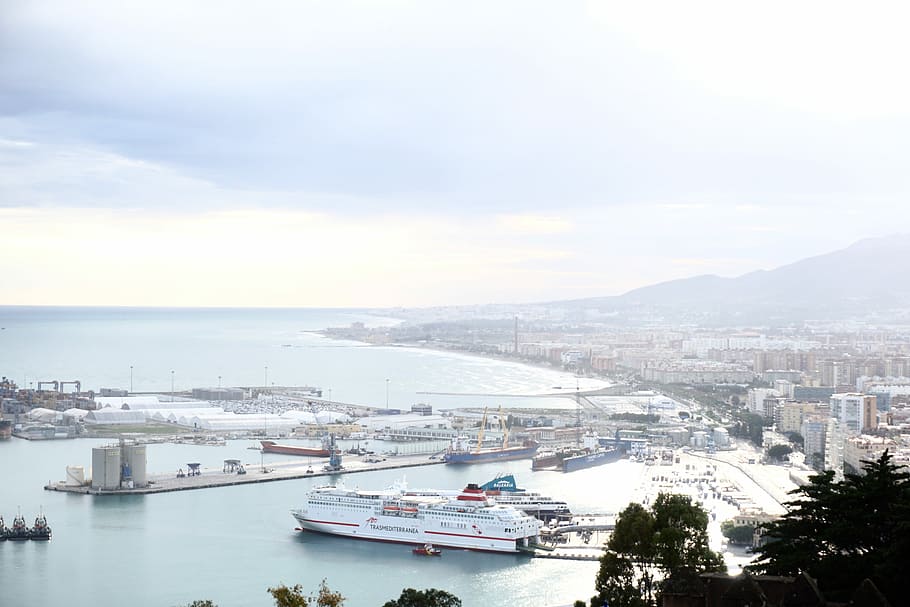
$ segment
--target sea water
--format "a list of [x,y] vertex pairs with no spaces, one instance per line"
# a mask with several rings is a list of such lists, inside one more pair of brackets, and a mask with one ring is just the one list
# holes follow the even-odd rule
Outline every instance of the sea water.
[[[626,461],[569,474],[530,471],[530,461],[452,467],[444,465],[140,496],[84,496],[45,491],[43,485],[64,479],[66,465],[91,466],[91,447],[111,441],[83,439],[33,442],[15,439],[0,443],[0,511],[8,526],[19,509],[29,522],[43,509],[54,532],[51,542],[0,543],[0,605],[175,606],[206,598],[223,607],[271,606],[268,586],[300,584],[312,592],[322,580],[345,596],[350,607],[381,605],[407,587],[444,589],[459,596],[465,605],[549,607],[591,597],[598,563],[537,559],[516,555],[447,550],[439,560],[412,556],[409,546],[360,541],[293,531],[296,524],[290,513],[310,486],[341,480],[349,486],[383,488],[404,478],[410,487],[458,489],[468,482],[485,482],[500,472],[512,472],[520,485],[566,500],[576,513],[613,513],[625,506],[642,473],[642,465]],[[20,382],[56,379],[81,379],[84,389],[129,386],[129,365],[134,365],[134,391],[170,390],[170,369],[181,375],[177,389],[215,385],[219,374],[223,385],[262,385],[268,365],[269,383],[331,387],[334,399],[383,405],[388,377],[390,406],[406,409],[415,402],[428,401],[438,407],[491,404],[472,397],[435,397],[418,392],[533,394],[576,379],[555,371],[446,353],[329,341],[311,332],[325,326],[392,321],[345,311],[247,311],[56,309],[0,309],[0,373]],[[148,472],[167,473],[192,462],[219,469],[224,459],[241,459],[255,475],[257,466],[289,457],[249,451],[250,439],[215,446],[157,444],[148,446]],[[549,406],[564,399],[511,398],[506,406]]]

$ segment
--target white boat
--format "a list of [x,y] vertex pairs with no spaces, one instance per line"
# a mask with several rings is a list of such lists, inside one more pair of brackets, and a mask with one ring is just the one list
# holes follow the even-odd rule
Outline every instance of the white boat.
[[384,490],[352,490],[336,486],[317,487],[307,492],[304,507],[291,511],[301,529],[361,539],[458,548],[497,552],[518,552],[537,543],[542,522],[510,506],[495,503],[474,483],[455,495],[429,492],[409,493],[402,487],[394,487]]
[[[513,474],[501,474],[479,487],[486,496],[496,503],[510,506],[546,522],[554,519],[560,521],[572,519],[572,513],[567,503],[535,492],[531,492],[517,487]],[[447,497],[457,496],[458,491],[449,491],[425,489],[407,490],[406,495],[439,495]]]
[[572,514],[567,503],[535,492],[530,492],[522,488],[518,488],[513,475],[509,474],[501,474],[481,486],[487,495],[491,497],[498,503],[512,506],[543,521],[547,521],[555,519],[560,521],[571,519]]

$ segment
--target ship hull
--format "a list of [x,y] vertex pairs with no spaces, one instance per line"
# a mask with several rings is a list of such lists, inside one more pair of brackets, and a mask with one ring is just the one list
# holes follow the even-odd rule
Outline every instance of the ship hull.
[[565,458],[562,463],[562,472],[570,472],[598,466],[610,463],[616,461],[621,458],[622,452],[616,449],[604,451],[597,451],[593,453]]
[[477,451],[454,452],[454,451],[446,453],[444,457],[444,462],[448,464],[470,464],[500,461],[507,461],[533,458],[538,448],[536,444],[531,446],[500,449],[484,449]]
[[486,534],[458,532],[441,528],[431,528],[425,529],[416,521],[412,523],[403,522],[399,517],[376,515],[370,517],[378,520],[370,521],[365,519],[357,520],[354,515],[342,512],[332,512],[333,516],[315,518],[311,512],[296,510],[291,513],[299,524],[301,530],[364,540],[417,545],[429,543],[441,547],[503,553],[518,553],[523,540]]
[[260,441],[263,453],[274,453],[290,455],[317,457],[330,457],[331,453],[330,449],[302,447],[287,445],[280,445],[270,441]]

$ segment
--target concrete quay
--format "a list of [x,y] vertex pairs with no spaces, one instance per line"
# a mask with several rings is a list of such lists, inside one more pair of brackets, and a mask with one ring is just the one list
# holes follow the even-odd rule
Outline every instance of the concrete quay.
[[148,475],[149,486],[129,489],[104,490],[93,488],[89,485],[66,485],[64,481],[45,485],[44,490],[91,495],[138,495],[280,481],[316,477],[337,476],[362,472],[432,465],[442,465],[442,459],[430,459],[426,454],[391,456],[380,462],[366,462],[357,457],[346,456],[343,469],[339,471],[325,471],[323,467],[328,459],[320,460],[315,467],[308,461],[294,461],[270,463],[266,466],[245,464],[246,473],[225,472],[221,469],[202,468],[200,475],[177,477],[176,473]]

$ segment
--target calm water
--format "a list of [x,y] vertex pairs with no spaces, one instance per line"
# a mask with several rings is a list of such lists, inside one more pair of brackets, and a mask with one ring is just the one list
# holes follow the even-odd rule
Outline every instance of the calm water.
[[[403,587],[440,587],[461,597],[465,605],[548,607],[591,596],[597,564],[447,550],[442,559],[413,558],[407,546],[356,541],[294,532],[295,522],[289,513],[309,486],[327,479],[309,479],[135,497],[93,497],[44,492],[44,483],[63,479],[67,464],[90,466],[91,446],[105,442],[92,440],[29,442],[15,439],[0,443],[0,512],[10,524],[18,506],[30,522],[43,506],[55,534],[51,543],[0,543],[0,605],[174,606],[209,598],[222,607],[271,605],[268,585],[300,583],[309,591],[322,580],[348,597],[347,606],[377,606],[398,595]],[[89,387],[127,386],[129,365],[133,363],[135,390],[169,389],[169,368],[181,373],[177,388],[213,384],[221,374],[224,384],[258,384],[267,363],[270,383],[311,384],[333,389],[333,397],[366,402],[385,401],[385,377],[390,377],[390,404],[405,407],[415,402],[417,390],[528,393],[570,380],[563,374],[500,362],[397,348],[372,348],[326,341],[304,331],[361,320],[357,315],[330,311],[245,312],[66,310],[6,310],[0,310],[0,375],[48,379],[79,378]],[[404,470],[409,486],[457,488],[469,481],[483,482],[500,472],[513,471],[521,485],[566,499],[576,512],[611,512],[623,508],[642,471],[640,464],[625,462],[566,475],[530,472],[528,461],[457,468],[434,466]],[[234,441],[223,447],[152,445],[148,448],[149,472],[168,472],[195,460],[216,468],[227,457],[258,465],[260,454],[247,448],[251,441]],[[347,476],[347,485],[384,488],[402,476],[401,470]],[[537,399],[528,399],[528,406],[542,406]],[[270,454],[265,463],[283,457]]]
[[[396,321],[360,313],[331,310],[296,310],[31,308],[0,307],[0,373],[26,387],[39,380],[82,380],[84,390],[105,387],[130,388],[130,366],[134,391],[170,391],[173,372],[175,390],[221,385],[310,385],[322,387],[335,400],[385,406],[387,380],[390,407],[408,408],[416,402],[428,402],[439,408],[462,406],[575,407],[569,398],[510,398],[506,395],[541,393],[557,385],[575,387],[577,379],[563,373],[501,361],[408,348],[382,347],[326,339],[311,332],[330,326],[347,326],[358,320],[373,326],[389,325]],[[451,397],[418,394],[422,392],[470,392],[503,395],[497,398]],[[604,382],[581,379],[581,387],[600,385]]]

